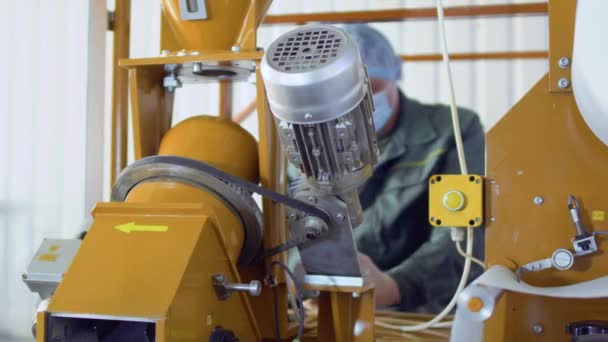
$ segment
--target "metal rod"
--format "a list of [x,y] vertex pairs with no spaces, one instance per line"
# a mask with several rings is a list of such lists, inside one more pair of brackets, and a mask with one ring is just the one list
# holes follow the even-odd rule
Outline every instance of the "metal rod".
[[[473,53],[454,53],[450,54],[450,60],[470,61],[471,60],[489,60],[512,59],[543,59],[548,58],[548,51],[515,51],[513,52],[495,52]],[[408,62],[418,62],[441,61],[443,57],[439,54],[422,54],[410,55],[402,54],[400,56],[403,61]]]
[[[474,53],[458,53],[450,54],[450,60],[467,61],[481,60],[522,59],[543,59],[548,58],[548,51],[519,51],[517,52],[496,52]],[[433,62],[442,60],[442,56],[439,54],[419,54],[411,55],[401,54],[400,56],[402,60],[409,63],[414,62]],[[233,120],[238,123],[242,123],[244,121],[253,113],[256,108],[256,101],[254,100],[242,110],[234,116]]]
[[130,14],[131,0],[117,0],[114,13],[114,19],[113,30],[114,34],[113,51],[113,59],[112,63],[113,67],[112,103],[111,144],[111,156],[110,185],[112,185],[122,170],[126,167],[127,161],[128,107],[128,71],[120,67],[118,63],[120,59],[129,58],[130,24]]
[[255,99],[253,101],[249,103],[246,107],[234,116],[234,121],[237,123],[241,123],[247,119],[255,110],[257,106],[257,103]]
[[231,81],[221,80],[219,83],[219,116],[224,118],[231,119],[233,110],[232,108],[233,90]]
[[[436,8],[427,8],[392,9],[388,10],[336,12],[327,12],[304,14],[270,15],[265,17],[263,24],[297,24],[299,25],[311,22],[325,23],[348,22],[370,22],[401,21],[407,19],[432,19],[436,18]],[[547,2],[537,2],[539,3],[517,4],[485,5],[467,6],[456,6],[445,9],[445,16],[451,18],[484,17],[497,17],[527,15],[546,15],[548,12],[548,6]]]

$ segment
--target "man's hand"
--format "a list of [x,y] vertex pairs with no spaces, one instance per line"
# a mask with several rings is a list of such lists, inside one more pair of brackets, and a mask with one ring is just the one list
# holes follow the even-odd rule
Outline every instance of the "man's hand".
[[376,307],[384,307],[400,303],[400,295],[398,285],[393,278],[379,269],[371,259],[366,254],[358,253],[359,261],[363,274],[367,276],[370,281],[375,284],[375,297]]

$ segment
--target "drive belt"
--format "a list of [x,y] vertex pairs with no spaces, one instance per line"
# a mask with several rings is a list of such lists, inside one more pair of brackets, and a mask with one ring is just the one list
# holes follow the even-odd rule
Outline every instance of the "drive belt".
[[[249,192],[258,194],[265,198],[272,200],[273,202],[282,204],[291,208],[302,212],[310,216],[316,217],[323,221],[328,227],[331,226],[331,219],[329,214],[322,210],[314,206],[247,181],[218,169],[211,165],[200,161],[178,156],[151,156],[136,161],[130,165],[124,172],[146,165],[162,164],[177,165],[201,172],[216,178],[230,186],[239,188]],[[287,241],[287,242],[271,248],[263,252],[257,260],[259,261],[263,259],[283,252],[311,240],[305,237],[297,237]],[[116,193],[121,193],[119,197],[123,197],[130,189],[117,189],[115,184]],[[115,197],[115,192],[113,189],[113,197]]]

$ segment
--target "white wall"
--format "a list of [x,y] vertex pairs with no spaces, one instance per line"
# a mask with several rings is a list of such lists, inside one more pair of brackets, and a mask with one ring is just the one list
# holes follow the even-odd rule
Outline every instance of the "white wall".
[[[21,275],[44,237],[73,238],[79,230],[83,219],[94,203],[101,198],[100,170],[103,166],[101,149],[103,145],[103,99],[103,72],[98,65],[89,71],[89,66],[103,62],[104,54],[105,1],[91,0],[91,7],[88,1],[24,1],[3,1],[0,13],[0,64],[3,70],[0,88],[0,335],[28,335],[36,298],[21,281]],[[89,20],[89,12],[101,9],[101,17],[94,21]],[[89,31],[89,24],[99,29],[94,33]],[[92,101],[87,101],[87,94],[95,95]],[[101,38],[102,43],[88,45]]]

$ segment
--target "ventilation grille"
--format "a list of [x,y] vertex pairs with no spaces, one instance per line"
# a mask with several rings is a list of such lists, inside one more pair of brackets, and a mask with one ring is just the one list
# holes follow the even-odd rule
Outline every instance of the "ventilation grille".
[[288,72],[298,72],[316,69],[335,60],[340,54],[343,42],[343,37],[338,31],[325,28],[314,28],[307,30],[298,31],[284,37],[273,45],[269,53],[268,58],[270,59],[269,64],[278,70]]

